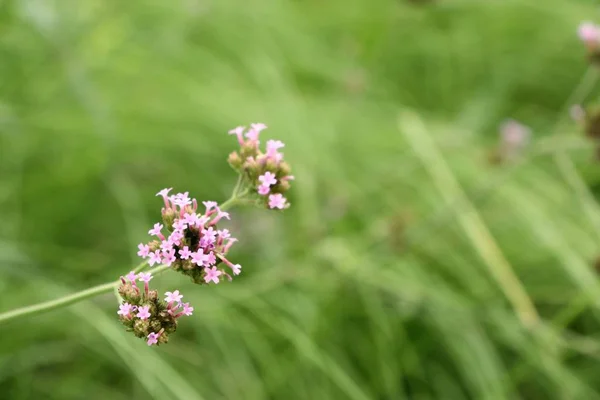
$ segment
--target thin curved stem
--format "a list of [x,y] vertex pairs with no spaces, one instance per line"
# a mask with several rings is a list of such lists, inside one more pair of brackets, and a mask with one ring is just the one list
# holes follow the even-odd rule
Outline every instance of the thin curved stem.
[[[98,295],[110,292],[112,290],[119,285],[120,281],[112,281],[69,295],[53,300],[16,309],[0,314],[0,324],[21,317],[34,315],[49,311],[76,303]],[[161,265],[148,271],[154,274],[158,274],[170,268],[169,266]],[[143,268],[143,266],[137,266]]]

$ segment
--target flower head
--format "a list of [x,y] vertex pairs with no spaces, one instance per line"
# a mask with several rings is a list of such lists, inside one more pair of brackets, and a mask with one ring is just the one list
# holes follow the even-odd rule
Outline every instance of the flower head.
[[261,183],[261,185],[268,186],[273,185],[277,183],[277,180],[274,173],[268,171],[262,175],[258,177],[258,179]]
[[149,234],[153,236],[160,236],[162,235],[161,230],[162,232],[163,225],[159,223],[155,223],[153,228],[148,231]]
[[127,279],[134,285],[137,277],[137,273],[136,275],[135,271],[130,271],[126,276]]
[[189,259],[192,254],[190,251],[188,246],[184,246],[180,251],[179,249],[180,258],[185,260]]
[[189,316],[191,316],[194,310],[194,307],[192,307],[188,304],[190,303],[183,303],[183,311],[184,315]]
[[150,253],[150,257],[148,261],[148,265],[152,266],[155,264],[160,264],[162,261],[162,255],[160,251],[158,250],[155,251]]

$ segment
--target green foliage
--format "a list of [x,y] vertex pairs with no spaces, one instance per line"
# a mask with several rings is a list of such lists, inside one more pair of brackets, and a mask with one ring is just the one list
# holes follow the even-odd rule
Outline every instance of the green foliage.
[[[573,101],[596,100],[598,89],[594,72],[586,72],[585,52],[574,33],[581,19],[594,19],[599,10],[595,1],[553,0],[486,1],[440,0],[426,4],[387,0],[275,1],[200,1],[0,0],[0,311],[36,302],[117,278],[137,263],[136,246],[160,217],[159,189],[172,186],[202,200],[226,200],[236,180],[225,159],[238,143],[225,132],[238,125],[261,121],[270,125],[263,137],[281,139],[297,180],[288,194],[293,207],[281,214],[257,210],[235,210],[230,228],[241,240],[233,252],[245,271],[234,283],[199,288],[177,274],[165,273],[152,281],[162,291],[179,287],[196,309],[168,345],[151,348],[127,334],[117,320],[115,298],[109,295],[65,309],[0,326],[0,397],[8,399],[399,399],[600,398],[598,375],[600,286],[593,265],[600,253],[599,163],[566,111]],[[517,118],[534,129],[532,155],[519,165],[490,166],[486,156],[497,140],[497,126],[505,117]],[[541,321],[531,330],[517,311],[530,299]],[[515,272],[517,287],[501,277],[508,265]]]

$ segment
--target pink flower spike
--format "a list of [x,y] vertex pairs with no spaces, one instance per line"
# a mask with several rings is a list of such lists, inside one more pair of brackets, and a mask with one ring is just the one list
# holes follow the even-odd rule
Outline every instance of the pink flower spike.
[[270,193],[270,187],[265,185],[260,185],[258,188],[257,192],[261,195],[264,196]]
[[206,283],[210,283],[211,281],[218,285],[219,281],[219,276],[223,273],[215,267],[211,267],[213,268],[205,268],[205,275],[204,279]]
[[192,254],[193,253],[189,251],[189,247],[188,246],[184,246],[180,251],[179,249],[180,258],[185,260],[189,259]]
[[269,195],[269,207],[272,209],[276,208],[280,209],[284,209],[286,205],[286,199],[282,194],[279,193],[275,194]]
[[143,307],[139,307],[138,310],[137,317],[143,320],[144,320],[148,319],[151,315],[149,311],[150,306],[141,306]]
[[158,343],[158,339],[160,336],[162,332],[162,329],[161,332],[157,333],[152,332],[152,333],[149,334],[147,338],[147,345],[150,346],[151,346]]
[[148,261],[148,265],[151,266],[152,266],[155,264],[160,264],[162,261],[162,256],[160,251],[158,250],[155,251],[150,253],[150,257]]
[[261,184],[265,186],[269,186],[273,185],[277,183],[277,179],[275,178],[275,174],[271,172],[264,172],[266,173],[258,177],[258,179],[261,183]]
[[189,316],[191,316],[193,311],[194,311],[194,308],[189,305],[189,303],[183,303],[183,311],[184,315]]
[[143,258],[147,258],[150,250],[148,245],[141,243],[138,246],[139,251],[138,251],[137,255]]
[[239,144],[242,145],[244,144],[243,135],[245,128],[244,126],[239,126],[233,129],[228,132],[230,134],[235,134],[237,137]]
[[133,271],[129,271],[131,272],[127,274],[126,277],[131,283],[131,284],[135,286],[135,282],[137,277],[137,274]]
[[134,311],[136,307],[135,306],[128,303],[124,303],[119,305],[119,311],[116,313],[125,317],[129,317],[132,311]]
[[582,41],[588,45],[594,46],[600,43],[600,27],[593,23],[585,21],[581,23],[578,28],[578,35],[581,41]]
[[178,290],[173,291],[175,292],[166,292],[165,295],[165,302],[171,303],[174,302],[179,303],[183,297]]

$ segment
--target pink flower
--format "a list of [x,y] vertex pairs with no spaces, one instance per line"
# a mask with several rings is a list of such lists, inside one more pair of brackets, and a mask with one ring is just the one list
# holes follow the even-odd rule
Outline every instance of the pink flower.
[[164,202],[167,209],[171,208],[169,202],[168,193],[173,189],[171,188],[165,188],[157,193],[156,196],[160,196],[163,197]]
[[205,268],[205,275],[204,279],[206,283],[208,283],[212,281],[216,284],[220,283],[219,282],[219,276],[223,273],[215,267],[211,267],[213,268]]
[[245,134],[246,138],[252,141],[258,142],[259,133],[268,127],[265,124],[261,123],[252,123],[249,131]]
[[175,292],[166,292],[165,295],[166,296],[165,299],[166,302],[170,303],[174,302],[179,303],[183,297],[178,290],[173,291]]
[[199,249],[197,252],[191,253],[191,261],[197,265],[202,266],[207,259],[208,256],[203,253],[202,249]]
[[161,232],[163,225],[159,223],[155,223],[153,229],[149,230],[148,233],[153,236],[155,236],[164,237]]
[[173,242],[172,244],[171,240],[166,240],[162,242],[161,241],[160,249],[163,251],[169,251],[173,246]]
[[234,264],[236,265],[232,265],[231,268],[234,274],[235,275],[239,275],[241,272],[242,266],[239,264]]
[[155,333],[153,332],[149,334],[147,338],[148,338],[147,342],[148,346],[151,346],[158,343],[158,338],[159,338],[161,333]]
[[127,274],[126,277],[132,284],[133,285],[135,285],[135,280],[136,282],[137,274],[133,271],[129,271],[131,272]]
[[282,194],[278,193],[277,194],[273,194],[269,195],[269,207],[272,209],[276,208],[280,209],[284,209],[286,205],[286,199]]
[[234,134],[237,136],[239,144],[242,145],[244,144],[243,135],[245,128],[244,126],[239,126],[233,129],[228,132],[230,134]]
[[184,246],[180,251],[179,249],[180,258],[185,260],[189,259],[192,254],[193,253],[189,251],[189,247],[188,246]]
[[206,210],[207,212],[218,206],[218,203],[213,201],[203,201],[204,206],[205,204]]
[[192,203],[191,199],[189,197],[189,192],[184,192],[186,193],[178,193],[174,195],[170,198],[173,203],[174,204],[182,208],[183,208],[188,205],[191,205]]
[[149,246],[142,243],[141,242],[138,246],[139,251],[138,251],[137,255],[143,258],[149,257],[148,256],[150,250]]
[[183,303],[183,311],[184,315],[189,316],[191,316],[193,311],[194,311],[194,308],[189,305],[189,303]]
[[132,311],[134,311],[136,308],[137,307],[128,303],[124,303],[119,305],[119,311],[116,313],[125,317],[129,317]]
[[282,141],[269,140],[267,143],[267,149],[266,156],[273,159],[277,162],[281,161],[283,157],[283,154],[278,152],[277,150],[284,147],[285,146]]
[[582,22],[578,28],[578,35],[581,41],[587,44],[595,45],[600,42],[600,27],[594,23],[588,22]]
[[151,315],[149,311],[150,306],[141,306],[143,307],[139,307],[138,310],[137,317],[143,320],[144,320],[148,319]]
[[186,221],[182,219],[178,219],[173,223],[173,227],[175,231],[182,231],[186,229],[187,227]]
[[230,215],[228,212],[222,211],[219,210],[219,211],[216,217],[211,221],[211,225],[215,225],[217,223],[223,218],[230,220]]
[[231,237],[230,233],[228,229],[225,229],[217,231],[218,234],[221,239],[227,239]]
[[261,184],[265,186],[269,186],[273,185],[277,183],[277,179],[275,178],[275,174],[271,172],[266,172],[266,173],[258,177],[258,179],[261,183]]
[[207,255],[205,260],[203,264],[206,267],[208,267],[215,264],[216,260],[215,254],[213,252],[209,252]]
[[217,232],[212,228],[214,227],[209,227],[209,228],[202,230],[203,238],[211,243],[214,243],[216,239]]
[[163,259],[162,261],[164,265],[171,266],[176,260],[176,250],[172,248],[167,251],[163,251]]
[[223,253],[227,253],[230,249],[232,245],[236,242],[237,242],[237,239],[235,238],[230,238],[228,242],[223,251]]
[[265,196],[266,195],[270,192],[270,187],[265,185],[260,185],[258,188],[257,192],[261,195]]
[[152,266],[155,264],[160,264],[162,261],[162,256],[160,251],[158,250],[155,251],[150,253],[150,257],[148,261],[148,265],[151,266]]
[[172,246],[173,244],[179,246],[181,242],[182,241],[180,240],[184,238],[184,234],[180,231],[174,231],[169,237],[169,242],[170,242]]
[[148,283],[153,277],[151,273],[149,271],[148,273],[140,272],[138,276],[139,281],[146,283]]

